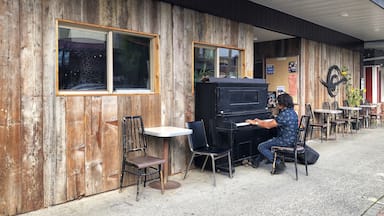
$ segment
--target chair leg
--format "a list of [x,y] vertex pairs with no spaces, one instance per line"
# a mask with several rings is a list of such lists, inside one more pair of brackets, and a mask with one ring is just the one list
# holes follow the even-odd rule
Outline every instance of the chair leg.
[[122,167],[120,179],[120,192],[122,192],[123,183],[125,170],[125,161],[123,158]]
[[306,176],[308,176],[308,166],[306,165],[308,165],[305,151],[304,153],[305,166],[306,172]]
[[324,128],[322,133],[325,133],[325,137],[327,141],[328,139],[328,137],[327,128]]
[[233,177],[232,173],[232,169],[231,158],[230,152],[228,152],[228,157],[229,171],[229,177],[232,178]]
[[215,160],[213,155],[209,155],[211,156],[212,164],[213,179],[213,183],[215,187],[216,186],[215,171],[216,167],[215,169]]
[[274,158],[272,163],[272,167],[271,174],[275,174],[276,168],[277,153],[275,150],[274,154]]
[[207,155],[204,161],[201,171],[203,171],[207,162],[209,156]]
[[163,165],[161,163],[159,166],[160,183],[161,185],[161,194],[164,194],[164,182],[163,171],[163,167],[162,169]]
[[148,168],[144,168],[144,174],[145,172],[144,178],[144,182],[143,186],[146,187],[147,177]]
[[141,172],[143,171],[139,170],[138,173],[139,171],[139,175],[137,177],[137,188],[136,197],[136,201],[139,201],[139,186],[141,182]]
[[298,176],[297,163],[297,151],[295,151],[294,156],[295,154],[294,159],[295,170],[296,178],[296,182],[298,180]]
[[193,153],[190,161],[188,165],[185,173],[184,178],[185,179],[189,170],[195,156],[195,154]]

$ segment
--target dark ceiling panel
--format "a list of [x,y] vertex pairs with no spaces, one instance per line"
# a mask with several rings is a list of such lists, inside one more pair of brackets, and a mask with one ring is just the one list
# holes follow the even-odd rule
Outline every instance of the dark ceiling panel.
[[363,41],[343,33],[332,30],[304,20],[281,12],[267,7],[250,2],[247,0],[162,0],[162,1],[183,7],[210,14],[245,23],[258,27],[285,34],[304,38],[325,43],[356,50],[363,50]]

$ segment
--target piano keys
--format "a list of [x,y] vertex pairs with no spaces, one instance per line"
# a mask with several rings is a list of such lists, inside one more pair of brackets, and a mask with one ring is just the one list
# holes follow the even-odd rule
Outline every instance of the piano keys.
[[249,126],[250,126],[250,123],[246,122],[237,122],[239,123],[235,123],[236,127]]
[[[250,126],[250,123],[246,122],[236,122],[238,123],[233,123],[237,126],[235,127],[249,126]],[[264,121],[268,121],[266,122],[273,120],[271,119],[264,119]]]

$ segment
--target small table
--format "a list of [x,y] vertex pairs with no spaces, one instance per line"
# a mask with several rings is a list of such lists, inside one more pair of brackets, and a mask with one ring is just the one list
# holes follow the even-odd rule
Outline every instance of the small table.
[[[169,138],[186,135],[192,134],[192,130],[184,128],[167,126],[162,126],[158,127],[144,128],[144,134],[161,138],[163,139],[163,158],[165,159],[164,170],[163,168],[164,178],[164,189],[172,189],[180,187],[180,183],[173,181],[168,180],[169,153]],[[151,182],[149,185],[154,188],[158,189],[162,189],[159,181],[154,181],[156,182]]]
[[[348,120],[349,118],[348,124],[349,124],[351,124],[352,113],[353,111],[357,111],[356,117],[357,119],[356,128],[357,130],[358,126],[357,124],[360,124],[358,123],[359,121],[359,111],[363,109],[360,107],[352,107],[340,106],[342,107],[338,107],[343,110],[347,110],[348,112]],[[349,125],[350,131],[351,129],[350,125]]]
[[364,110],[365,110],[364,123],[366,128],[370,127],[369,126],[370,121],[369,120],[369,110],[374,108],[378,106],[375,104],[363,104],[359,106]]
[[343,112],[340,110],[324,109],[315,109],[314,111],[315,113],[319,113],[326,114],[327,118],[327,140],[329,139],[330,131],[330,124],[331,114],[340,114]]

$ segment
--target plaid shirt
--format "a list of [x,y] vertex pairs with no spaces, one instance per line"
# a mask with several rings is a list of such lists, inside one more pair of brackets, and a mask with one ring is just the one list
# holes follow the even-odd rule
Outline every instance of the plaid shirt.
[[298,125],[298,117],[296,113],[293,109],[294,108],[286,108],[282,110],[281,110],[276,119],[275,119],[278,124],[277,128],[277,132],[276,141],[282,146],[293,146],[293,145],[296,140]]

